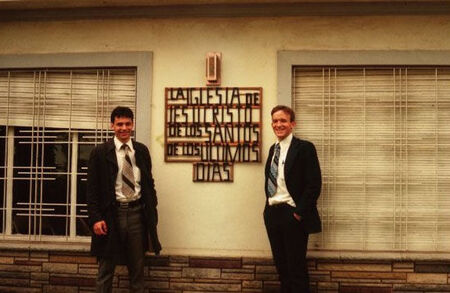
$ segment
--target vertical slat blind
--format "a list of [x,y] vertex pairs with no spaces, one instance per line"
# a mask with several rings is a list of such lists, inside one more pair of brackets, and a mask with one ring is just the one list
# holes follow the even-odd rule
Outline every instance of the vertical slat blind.
[[313,141],[317,148],[323,174],[323,190],[318,204],[323,222],[323,233],[314,236],[310,246],[320,249],[394,251],[447,251],[450,247],[450,161],[450,67],[416,67],[394,66],[366,67],[319,67],[295,67],[293,71],[293,103],[297,116],[296,135]]

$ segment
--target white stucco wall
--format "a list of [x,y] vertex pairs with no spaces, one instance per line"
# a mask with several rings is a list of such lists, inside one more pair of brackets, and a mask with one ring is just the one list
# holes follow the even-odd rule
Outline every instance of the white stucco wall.
[[[153,170],[159,197],[159,232],[164,254],[181,254],[266,256],[270,254],[262,216],[264,204],[263,167],[267,152],[274,139],[270,126],[270,110],[277,102],[277,51],[282,50],[450,50],[450,16],[372,16],[368,17],[297,17],[275,18],[202,18],[95,20],[0,23],[0,54],[22,54],[88,52],[153,51],[153,82],[151,108],[151,142],[150,149],[153,160]],[[211,51],[223,52],[222,86],[263,86],[263,161],[259,164],[237,164],[234,168],[234,183],[192,183],[192,163],[164,163],[164,87],[181,87],[204,86],[205,53]]]

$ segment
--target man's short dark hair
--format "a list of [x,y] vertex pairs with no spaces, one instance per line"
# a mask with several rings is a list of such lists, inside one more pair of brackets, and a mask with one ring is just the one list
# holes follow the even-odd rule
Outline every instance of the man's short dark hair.
[[283,105],[278,105],[274,107],[271,112],[271,116],[276,112],[278,111],[282,111],[290,115],[290,122],[295,122],[295,113],[290,107]]
[[132,121],[134,119],[134,115],[132,110],[128,107],[118,106],[116,108],[115,107],[111,113],[111,123],[114,123],[116,117],[122,117],[131,118]]

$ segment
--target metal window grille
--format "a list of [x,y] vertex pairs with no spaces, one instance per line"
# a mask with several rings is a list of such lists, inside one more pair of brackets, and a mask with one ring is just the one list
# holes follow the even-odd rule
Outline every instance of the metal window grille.
[[311,246],[320,249],[377,251],[447,251],[450,247],[450,124],[450,67],[379,66],[373,67],[294,67],[293,72],[293,103],[297,117],[296,134],[314,142],[317,148],[323,174],[323,190],[318,204],[323,223],[323,233],[312,236]]
[[85,186],[89,153],[93,147],[111,137],[110,128],[110,112],[117,105],[127,106],[135,110],[136,98],[136,68],[71,68],[67,69],[46,69],[0,70],[0,192],[0,238],[7,239],[25,238],[29,240],[42,240],[49,237],[53,240],[69,241],[88,235]]

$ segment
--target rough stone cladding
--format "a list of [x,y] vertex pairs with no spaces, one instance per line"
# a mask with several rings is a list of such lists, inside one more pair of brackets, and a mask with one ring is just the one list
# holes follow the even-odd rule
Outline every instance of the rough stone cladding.
[[[161,256],[147,256],[146,261],[147,265],[145,270],[147,288],[153,293],[233,292],[279,292],[279,285],[275,268],[270,258],[174,256],[163,255]],[[378,293],[397,292],[450,292],[450,262],[436,262],[405,261],[309,259],[310,280],[312,292]],[[2,250],[0,254],[0,292],[60,292],[65,293],[94,292],[97,269],[96,259],[83,252],[49,252]],[[126,266],[118,266],[114,280],[114,293],[128,292],[128,281]]]

